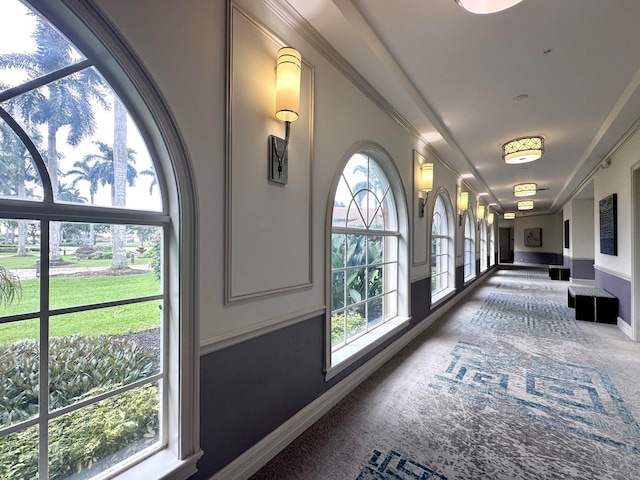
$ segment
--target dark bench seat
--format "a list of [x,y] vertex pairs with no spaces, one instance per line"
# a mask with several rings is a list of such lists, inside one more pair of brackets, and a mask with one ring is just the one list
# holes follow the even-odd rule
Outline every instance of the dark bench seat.
[[549,265],[549,277],[553,280],[569,280],[570,274],[570,269],[561,265]]
[[568,306],[575,309],[575,318],[578,320],[592,321],[601,323],[616,324],[618,313],[618,298],[601,288],[596,287],[574,286],[568,287]]

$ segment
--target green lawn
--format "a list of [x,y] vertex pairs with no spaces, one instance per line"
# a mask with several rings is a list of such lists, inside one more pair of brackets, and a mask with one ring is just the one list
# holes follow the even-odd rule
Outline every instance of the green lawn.
[[[14,255],[0,256],[0,265],[8,269],[35,269],[36,261],[40,258],[38,256],[31,254],[27,256],[16,256]],[[65,265],[58,267],[52,266],[52,269],[66,267],[71,267],[75,266],[80,267],[86,267],[101,266],[108,267],[112,264],[112,259],[87,259],[79,260],[74,256],[70,255],[64,256],[63,254],[62,259],[66,262],[73,264],[71,265]],[[148,259],[141,258],[136,260],[141,263],[148,262]]]
[[[114,276],[62,277],[51,277],[50,286],[50,302],[53,309],[160,294],[160,284],[155,279],[153,272],[143,274]],[[51,321],[50,336],[62,336],[80,332],[87,335],[116,334],[140,331],[159,326],[160,318],[159,301],[154,301],[95,310],[53,317]],[[39,311],[39,279],[22,280],[23,294],[21,300],[7,306],[0,306],[0,316],[34,312]],[[19,339],[39,337],[39,320],[35,319],[4,324],[0,324],[0,345],[7,345]]]

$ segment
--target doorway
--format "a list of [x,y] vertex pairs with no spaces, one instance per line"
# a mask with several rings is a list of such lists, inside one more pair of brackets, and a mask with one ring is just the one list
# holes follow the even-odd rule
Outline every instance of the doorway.
[[512,238],[513,238],[512,232],[512,228],[508,227],[499,227],[499,263],[513,263],[514,259],[514,255]]

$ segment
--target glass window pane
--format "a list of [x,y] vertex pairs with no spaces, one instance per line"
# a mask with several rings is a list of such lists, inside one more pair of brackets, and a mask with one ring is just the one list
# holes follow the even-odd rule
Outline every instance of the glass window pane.
[[51,421],[49,428],[49,474],[51,478],[64,478],[81,474],[83,478],[90,478],[119,463],[124,459],[158,442],[160,425],[159,416],[160,397],[158,385],[146,385],[61,416]]
[[[5,316],[38,312],[40,307],[40,283],[39,276],[40,254],[40,223],[35,221],[23,220],[1,219],[0,224],[0,319]],[[0,330],[7,327],[0,326]]]
[[366,264],[366,251],[367,235],[347,235],[346,254],[346,262],[347,266],[354,266]]
[[347,304],[351,304],[361,302],[365,300],[366,288],[366,268],[347,269]]
[[345,285],[345,271],[332,272],[332,299],[331,310],[334,311],[341,308],[345,307],[345,293],[344,289]]
[[38,415],[39,409],[38,391],[39,373],[39,323],[37,319],[0,324],[0,429],[7,426],[23,421]]
[[[64,37],[51,25],[40,17],[34,15],[27,7],[17,0],[2,0],[3,27],[0,31],[0,44],[2,48],[1,53],[5,54],[0,70],[0,85],[8,87],[14,87],[28,80],[34,79],[68,66],[72,65],[84,59],[68,40]],[[20,61],[27,53],[30,59],[30,74],[27,74]],[[43,48],[46,44],[50,48]]]
[[397,290],[388,294],[383,297],[384,303],[384,310],[383,314],[384,316],[383,320],[386,321],[397,316]]
[[337,234],[333,233],[332,236],[332,248],[331,252],[332,268],[344,268],[345,264],[345,254],[346,236],[341,234]]
[[33,479],[38,478],[38,426],[33,426],[0,438],[0,478],[7,479]]
[[367,298],[371,298],[383,294],[383,279],[383,271],[387,269],[381,266],[376,267],[368,269],[368,277]]
[[331,343],[332,349],[343,344],[345,340],[346,336],[345,334],[346,330],[346,311],[340,311],[342,312],[333,313],[331,317]]
[[367,263],[372,264],[382,263],[384,259],[384,238],[380,236],[367,236]]
[[162,294],[162,284],[156,272],[161,261],[161,228],[151,226],[87,224],[88,223],[62,223],[60,227],[61,246],[60,247],[61,261],[54,264],[51,269],[50,290],[51,308],[62,308]]
[[365,304],[361,304],[352,308],[347,309],[347,319],[346,336],[348,341],[351,338],[356,336],[365,331],[366,327],[366,319]]
[[42,201],[43,195],[42,182],[32,157],[26,146],[4,120],[0,119],[0,197]]
[[367,310],[368,328],[370,329],[374,327],[383,322],[383,298],[379,297],[372,300],[369,300],[367,304]]

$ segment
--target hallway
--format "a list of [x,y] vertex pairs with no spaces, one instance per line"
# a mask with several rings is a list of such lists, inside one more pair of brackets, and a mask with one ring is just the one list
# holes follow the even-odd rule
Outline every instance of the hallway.
[[640,384],[640,346],[627,338],[616,326],[575,321],[574,311],[566,306],[567,281],[552,281],[543,269],[503,269],[486,279],[461,302],[442,317],[262,469],[252,479],[506,479],[636,479],[640,470]]

